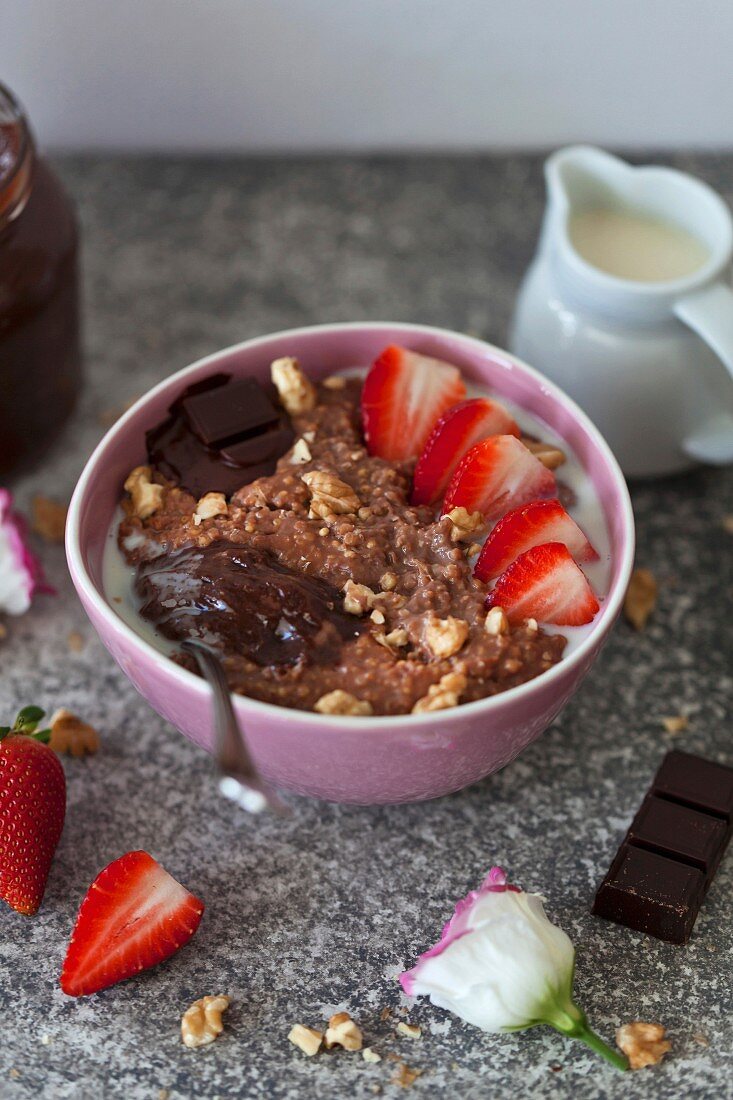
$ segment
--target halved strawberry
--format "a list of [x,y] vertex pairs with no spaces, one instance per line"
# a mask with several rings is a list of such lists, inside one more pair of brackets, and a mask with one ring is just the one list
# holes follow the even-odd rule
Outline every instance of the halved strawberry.
[[392,461],[403,461],[419,455],[436,421],[447,409],[465,396],[465,387],[458,369],[450,364],[393,345],[386,348],[374,362],[365,380],[361,399],[364,436],[370,453]]
[[556,484],[554,476],[515,436],[505,434],[492,436],[477,443],[461,460],[449,484],[443,501],[442,514],[447,514],[455,507],[463,507],[469,512],[480,511],[486,520],[495,520],[511,508],[539,497],[555,494]]
[[518,556],[534,546],[549,542],[561,542],[567,547],[576,562],[585,562],[598,559],[597,553],[579,526],[569,515],[557,499],[539,500],[517,507],[502,517],[491,532],[482,549],[474,569],[474,575],[481,580],[487,582],[502,573]]
[[509,413],[500,403],[484,398],[475,398],[456,404],[441,417],[433,429],[420,455],[414,474],[412,500],[413,505],[429,504],[439,499],[443,494],[459,462],[469,449],[482,439],[495,434],[520,435],[520,429]]
[[169,874],[145,851],[132,851],[114,861],[102,870],[90,887],[81,905],[64,964],[60,981],[62,991],[71,996],[87,995],[106,988],[170,957],[194,935],[205,906]]
[[599,604],[583,572],[575,562],[566,546],[561,543],[552,542],[536,546],[520,555],[499,578],[486,600],[487,608],[498,606],[503,608],[510,622],[516,622],[531,618],[554,625],[575,626],[590,623],[599,609]]

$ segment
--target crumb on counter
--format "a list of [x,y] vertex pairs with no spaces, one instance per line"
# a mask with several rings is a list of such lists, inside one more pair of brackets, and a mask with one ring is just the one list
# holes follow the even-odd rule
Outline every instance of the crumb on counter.
[[636,1021],[625,1025],[616,1030],[616,1043],[629,1060],[629,1065],[632,1070],[639,1069],[658,1064],[671,1048],[671,1042],[665,1038],[666,1030],[661,1024]]

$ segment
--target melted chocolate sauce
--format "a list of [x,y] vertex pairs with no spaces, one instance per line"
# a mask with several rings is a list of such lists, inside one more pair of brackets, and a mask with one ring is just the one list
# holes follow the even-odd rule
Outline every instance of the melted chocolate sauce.
[[[146,441],[149,461],[164,477],[198,497],[210,491],[222,492],[227,496],[261,476],[269,476],[274,473],[278,459],[292,446],[294,435],[289,418],[283,410],[273,406],[275,414],[253,430],[252,426],[243,422],[241,439],[231,434],[219,444],[207,442],[192,428],[192,418],[186,415],[186,405],[192,397],[212,391],[222,390],[222,405],[226,405],[224,394],[228,386],[236,386],[228,375],[216,374],[185,389],[171,406],[167,419],[147,432]],[[275,387],[261,387],[264,400],[274,399]],[[209,441],[212,435],[204,433]]]
[[341,596],[330,584],[282,566],[272,554],[247,547],[218,542],[204,548],[192,547],[166,554],[139,567],[134,587],[142,601],[141,616],[154,623],[158,631],[171,640],[197,639],[220,651],[225,656],[243,656],[260,666],[291,666],[302,662],[313,665],[333,663],[338,658],[344,641],[358,636],[366,627],[364,623],[340,610]]

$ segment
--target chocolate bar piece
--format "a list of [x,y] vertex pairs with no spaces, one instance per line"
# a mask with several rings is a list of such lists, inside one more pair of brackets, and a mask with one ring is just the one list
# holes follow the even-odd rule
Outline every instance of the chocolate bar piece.
[[639,811],[633,821],[608,873],[599,887],[592,908],[594,914],[673,943],[682,944],[688,941],[701,904],[733,832],[733,769],[683,752],[673,751],[666,756]]
[[227,441],[244,439],[266,431],[279,420],[281,413],[274,405],[262,387],[254,379],[246,378],[184,398],[181,406],[192,432],[207,446],[220,446]]

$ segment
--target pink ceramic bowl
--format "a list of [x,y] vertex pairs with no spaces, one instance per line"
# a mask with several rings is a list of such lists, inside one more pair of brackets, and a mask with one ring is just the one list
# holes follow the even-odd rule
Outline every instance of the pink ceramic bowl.
[[218,370],[266,379],[273,358],[296,355],[309,375],[315,379],[347,366],[368,363],[389,343],[398,343],[459,365],[465,376],[516,402],[557,431],[575,451],[593,483],[605,515],[612,551],[612,575],[609,593],[587,637],[574,653],[537,679],[499,695],[442,712],[415,716],[360,718],[326,716],[285,709],[236,695],[235,706],[258,767],[275,784],[299,793],[342,802],[387,803],[428,799],[458,790],[506,765],[544,730],[577,689],[603,645],[618,614],[631,571],[634,546],[633,514],[623,475],[606,443],[582,411],[548,380],[507,353],[476,339],[416,324],[355,323],[302,328],[251,340],[210,356],[171,376],[143,397],[107,433],[83,470],[69,509],[66,544],[70,573],[87,613],[102,640],[133,685],[159,713],[203,749],[212,749],[212,705],[206,683],[151,647],[120,619],[102,591],[102,560],[104,544],[125,477],[133,466],[144,461],[144,431],[161,420],[181,387]]

